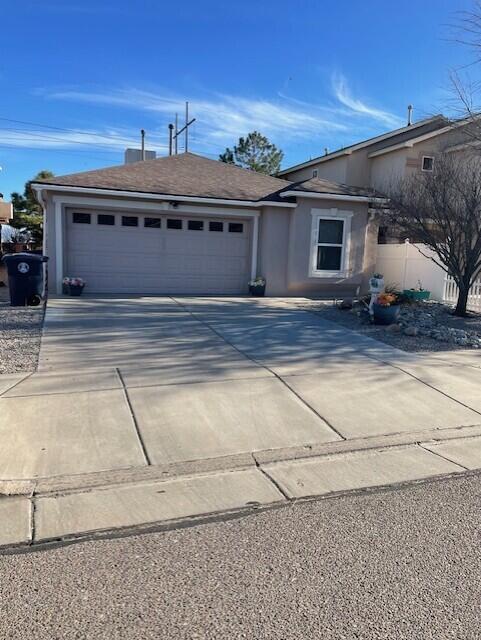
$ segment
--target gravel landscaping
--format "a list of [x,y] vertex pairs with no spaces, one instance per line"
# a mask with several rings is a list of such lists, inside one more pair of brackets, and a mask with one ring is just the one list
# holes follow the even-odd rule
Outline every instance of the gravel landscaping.
[[44,305],[36,307],[11,307],[8,298],[8,289],[0,288],[0,374],[35,371],[37,367],[40,345],[41,332],[44,314]]
[[387,326],[371,324],[368,316],[363,310],[363,306],[355,303],[352,309],[343,309],[338,305],[334,305],[333,301],[313,301],[306,306],[309,310],[318,314],[327,320],[334,321],[348,328],[361,333],[408,352],[432,352],[473,349],[481,349],[481,313],[471,313],[465,318],[460,318],[452,315],[452,307],[433,301],[415,303],[403,305],[399,324]]

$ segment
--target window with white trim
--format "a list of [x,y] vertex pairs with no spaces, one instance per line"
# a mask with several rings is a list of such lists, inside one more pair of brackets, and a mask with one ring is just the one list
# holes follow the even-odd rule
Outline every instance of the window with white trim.
[[319,210],[313,210],[310,265],[309,276],[316,277],[346,276],[348,269],[349,244],[352,212],[339,212],[336,208],[329,211]]

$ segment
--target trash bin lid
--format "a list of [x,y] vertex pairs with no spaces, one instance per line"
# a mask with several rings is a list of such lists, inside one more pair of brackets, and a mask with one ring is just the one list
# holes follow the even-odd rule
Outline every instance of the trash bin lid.
[[44,262],[48,261],[48,257],[29,252],[21,252],[19,253],[15,253],[5,254],[2,259],[5,263],[12,262],[12,263],[19,262],[25,262],[29,263],[38,262]]

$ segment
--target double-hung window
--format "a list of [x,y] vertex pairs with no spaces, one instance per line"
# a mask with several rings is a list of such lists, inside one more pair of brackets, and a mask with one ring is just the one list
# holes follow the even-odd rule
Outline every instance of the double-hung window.
[[352,212],[334,210],[312,210],[311,250],[309,276],[314,277],[325,277],[346,276],[348,271],[350,229]]

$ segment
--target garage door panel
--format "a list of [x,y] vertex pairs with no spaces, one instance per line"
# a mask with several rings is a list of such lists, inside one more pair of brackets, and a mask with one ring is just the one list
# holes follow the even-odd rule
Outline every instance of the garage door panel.
[[229,232],[229,219],[222,220],[225,229],[221,232],[209,231],[209,218],[196,218],[204,220],[204,230],[189,230],[186,218],[182,230],[167,230],[166,217],[161,217],[161,228],[144,227],[144,215],[134,214],[138,219],[138,227],[122,226],[122,214],[115,214],[115,225],[98,225],[96,212],[91,217],[91,224],[74,223],[72,214],[67,212],[67,275],[83,277],[88,281],[88,291],[102,293],[154,293],[237,294],[246,292],[249,275],[251,236],[251,223],[242,219],[243,233]]

